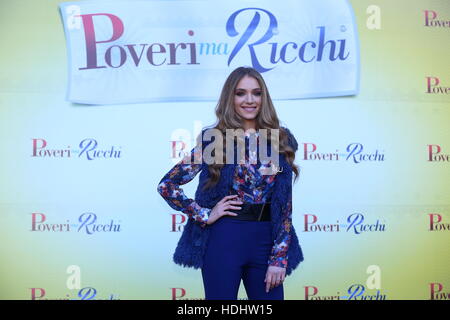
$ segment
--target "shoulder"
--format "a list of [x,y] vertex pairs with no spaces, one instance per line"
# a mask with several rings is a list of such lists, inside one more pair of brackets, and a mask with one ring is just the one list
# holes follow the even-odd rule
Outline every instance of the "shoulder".
[[298,147],[298,143],[295,137],[291,131],[286,127],[280,126],[280,128],[286,132],[288,138],[288,142],[291,147],[294,151],[294,152],[297,151]]
[[208,143],[211,142],[211,139],[204,134],[208,132],[208,131],[212,132],[211,128],[212,129],[215,129],[212,127],[204,127],[199,134],[198,134],[196,139],[197,145],[200,144],[202,144],[203,145]]

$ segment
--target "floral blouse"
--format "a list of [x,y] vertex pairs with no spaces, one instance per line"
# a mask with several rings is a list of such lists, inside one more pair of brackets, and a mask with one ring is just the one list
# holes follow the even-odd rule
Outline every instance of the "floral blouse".
[[[201,163],[196,163],[192,160],[196,157],[201,156],[201,150],[194,148],[191,153],[175,165],[162,179],[158,186],[158,191],[168,204],[175,210],[182,212],[198,222],[202,227],[206,227],[206,222],[212,209],[200,207],[194,200],[187,197],[180,186],[189,182],[201,171]],[[270,202],[276,175],[270,173],[271,163],[263,164],[257,159],[257,151],[249,148],[249,141],[250,135],[255,134],[257,140],[259,137],[258,132],[254,133],[249,133],[245,132],[245,163],[236,166],[232,188],[230,194],[238,194],[238,199],[246,203],[259,203]],[[287,252],[290,241],[290,236],[289,232],[292,224],[292,194],[290,194],[288,203],[282,213],[282,227],[279,231],[274,243],[268,262],[269,266],[287,267]]]

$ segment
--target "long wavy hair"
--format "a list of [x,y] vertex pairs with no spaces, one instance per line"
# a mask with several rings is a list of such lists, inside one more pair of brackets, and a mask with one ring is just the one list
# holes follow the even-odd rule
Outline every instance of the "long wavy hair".
[[[224,84],[219,100],[216,106],[215,111],[217,118],[216,124],[210,127],[222,131],[224,149],[226,144],[226,129],[243,129],[243,118],[235,111],[234,102],[235,90],[239,82],[243,77],[248,76],[255,78],[258,82],[261,89],[261,106],[256,119],[256,132],[260,129],[279,129],[279,141],[276,141],[279,147],[278,152],[284,154],[287,161],[290,164],[295,175],[294,182],[297,180],[299,173],[298,165],[294,164],[295,157],[295,153],[288,143],[288,136],[285,130],[280,127],[280,123],[270,95],[264,80],[260,73],[252,67],[238,67],[230,73]],[[225,161],[221,163],[214,163],[208,165],[210,177],[203,188],[203,190],[210,188],[217,184],[220,178],[221,169],[224,165]],[[197,140],[197,144],[201,143],[201,133]],[[274,141],[270,134],[270,130],[268,130],[269,139]],[[223,152],[224,157],[226,152]]]

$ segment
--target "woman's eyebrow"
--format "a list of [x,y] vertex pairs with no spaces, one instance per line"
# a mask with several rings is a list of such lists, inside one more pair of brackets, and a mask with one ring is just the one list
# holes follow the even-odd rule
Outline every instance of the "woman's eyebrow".
[[[245,89],[241,88],[237,88],[236,91],[240,90],[245,91],[247,91]],[[252,91],[259,90],[261,90],[261,88],[256,88],[252,89]]]

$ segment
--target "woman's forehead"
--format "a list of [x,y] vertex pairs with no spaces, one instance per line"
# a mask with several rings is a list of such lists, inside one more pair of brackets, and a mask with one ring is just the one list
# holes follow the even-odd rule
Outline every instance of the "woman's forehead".
[[251,77],[243,77],[238,83],[236,87],[236,90],[244,90],[249,89],[253,90],[257,89],[261,89],[261,88],[258,81],[255,78]]

